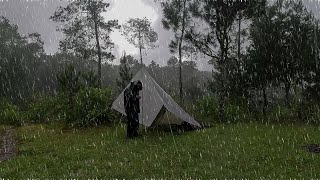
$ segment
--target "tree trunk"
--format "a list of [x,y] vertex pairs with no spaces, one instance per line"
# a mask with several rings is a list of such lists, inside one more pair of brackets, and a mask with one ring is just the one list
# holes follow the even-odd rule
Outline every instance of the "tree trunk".
[[225,105],[228,94],[227,93],[227,86],[226,88],[227,82],[227,67],[228,53],[229,45],[228,32],[227,28],[229,27],[224,26],[223,31],[223,37],[221,46],[222,58],[221,56],[222,64],[221,62],[222,76],[222,80],[221,85],[222,83],[222,88],[220,100],[220,106],[219,104],[220,110],[220,118],[222,122],[226,122],[225,115]]
[[268,105],[267,100],[266,88],[267,87],[263,86],[263,116],[266,116],[266,110]]
[[140,58],[140,62],[142,68],[143,66],[142,53],[142,47],[141,36],[141,32],[139,27],[139,46]]
[[94,14],[94,25],[95,29],[96,45],[98,53],[98,87],[101,88],[101,65],[102,61],[101,56],[101,49],[99,41],[99,33],[98,28],[97,15],[95,11]]
[[225,68],[226,70],[225,66],[225,62],[224,61],[221,65],[222,75],[221,84],[221,88],[219,94],[219,118],[221,122],[225,122],[225,108],[226,92],[225,83],[226,75]]
[[180,40],[179,47],[179,93],[180,103],[183,103],[183,95],[182,80],[182,51],[181,42]]
[[142,49],[140,45],[139,49],[140,53],[140,60],[141,68],[143,64],[142,57]]
[[220,122],[225,122],[225,109],[226,91],[226,57],[225,52],[226,54],[226,51],[223,43],[222,45],[223,47],[221,49],[221,60],[220,65],[221,77],[220,77],[221,79],[218,97],[219,99],[219,116]]
[[179,93],[180,103],[184,104],[183,95],[183,91],[182,74],[182,45],[184,37],[185,29],[185,21],[186,5],[186,1],[188,0],[184,0],[183,9],[182,26],[181,35],[179,41],[179,47],[178,45],[179,51],[178,49],[179,53]]

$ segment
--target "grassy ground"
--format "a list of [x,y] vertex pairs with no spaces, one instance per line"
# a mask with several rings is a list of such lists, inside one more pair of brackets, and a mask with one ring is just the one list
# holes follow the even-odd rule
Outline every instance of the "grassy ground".
[[233,125],[220,125],[207,129],[184,133],[180,135],[156,131],[135,140],[128,140],[124,138],[125,130],[124,126],[90,128],[76,132],[62,132],[59,127],[52,127],[39,125],[23,127],[16,129],[16,135],[20,141],[19,145],[20,155],[0,164],[0,178],[106,178],[166,178],[170,179],[183,178],[200,178],[204,179],[219,178],[256,178],[260,177],[271,178],[320,178],[320,154],[315,154],[304,151],[300,146],[311,143],[320,143],[319,129],[311,126],[292,126],[249,124],[237,124]]

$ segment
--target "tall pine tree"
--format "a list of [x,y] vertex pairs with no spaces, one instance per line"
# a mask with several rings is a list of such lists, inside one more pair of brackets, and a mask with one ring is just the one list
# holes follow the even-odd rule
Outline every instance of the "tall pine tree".
[[98,79],[99,87],[101,87],[101,65],[103,61],[112,61],[114,58],[110,50],[114,47],[114,43],[110,40],[110,34],[114,28],[120,28],[117,20],[111,20],[106,22],[101,14],[106,12],[110,4],[102,1],[104,0],[73,0],[65,7],[59,7],[57,11],[50,17],[53,21],[58,22],[63,26],[57,29],[65,34],[65,39],[60,42],[60,50],[67,51],[75,53],[88,60],[92,60],[96,61],[97,56],[98,68]]

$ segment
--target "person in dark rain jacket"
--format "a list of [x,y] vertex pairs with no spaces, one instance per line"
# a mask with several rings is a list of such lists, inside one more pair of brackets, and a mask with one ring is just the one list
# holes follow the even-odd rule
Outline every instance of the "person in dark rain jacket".
[[142,85],[141,81],[133,81],[135,82],[131,82],[130,86],[124,91],[124,104],[125,110],[127,117],[128,121],[127,126],[127,137],[130,138],[137,137],[138,135],[139,120],[140,106],[140,102],[139,102],[141,98],[139,95],[139,91],[143,90],[142,89]]

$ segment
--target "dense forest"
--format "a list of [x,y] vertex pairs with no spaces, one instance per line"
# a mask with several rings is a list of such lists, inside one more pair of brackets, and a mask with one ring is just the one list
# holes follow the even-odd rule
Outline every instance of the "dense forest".
[[[0,17],[0,124],[23,125],[33,123],[65,123],[72,126],[94,125],[118,121],[120,116],[109,108],[113,101],[127,85],[138,70],[143,66],[161,87],[198,120],[203,123],[229,123],[257,121],[262,122],[271,121],[271,122],[319,124],[320,112],[319,102],[320,98],[320,75],[318,37],[320,32],[319,21],[304,5],[302,1],[290,0],[277,0],[271,3],[265,0],[249,1],[227,1],[211,0],[207,1],[185,0],[155,1],[161,5],[163,14],[162,21],[163,28],[173,33],[173,38],[167,40],[172,56],[163,67],[153,60],[150,64],[144,64],[144,58],[149,58],[141,53],[144,49],[157,49],[156,43],[159,38],[147,18],[142,19],[136,18],[129,19],[125,24],[119,24],[117,20],[105,21],[102,14],[110,9],[109,4],[101,0],[73,0],[65,7],[58,8],[48,21],[55,21],[58,25],[56,29],[64,34],[64,39],[59,42],[59,51],[54,54],[46,54],[40,34],[36,32],[25,35],[19,34],[17,25],[13,24],[5,17]],[[124,52],[121,58],[117,60],[111,52],[115,45],[110,38],[110,33],[116,30],[121,31],[128,41],[140,51],[139,58]],[[212,72],[202,71],[196,66],[200,60],[214,67]],[[120,61],[119,65],[110,62],[113,61]]]

